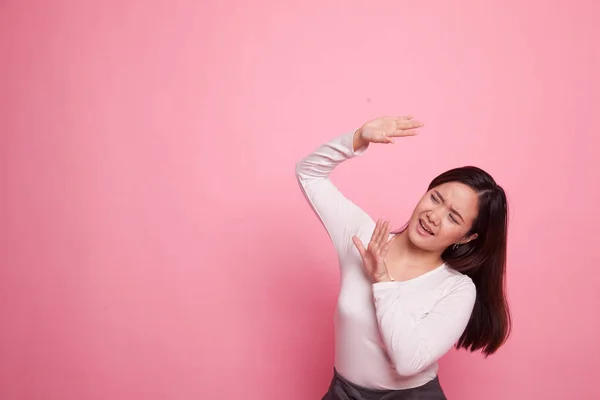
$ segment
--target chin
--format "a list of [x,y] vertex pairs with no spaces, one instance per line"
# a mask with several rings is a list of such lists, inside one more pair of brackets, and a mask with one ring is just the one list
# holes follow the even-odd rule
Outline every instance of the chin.
[[418,219],[411,222],[407,230],[408,236],[409,241],[416,247],[422,250],[427,251],[436,251],[438,248],[436,237],[434,236],[425,237],[418,232],[417,224],[419,224]]
[[418,219],[417,221],[411,222],[407,230],[408,238],[412,245],[418,248],[425,250],[429,247],[427,241],[428,238],[424,238],[418,233],[417,229]]

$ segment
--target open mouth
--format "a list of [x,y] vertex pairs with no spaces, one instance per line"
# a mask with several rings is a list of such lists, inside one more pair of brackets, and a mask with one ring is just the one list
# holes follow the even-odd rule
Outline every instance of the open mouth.
[[419,219],[419,223],[421,227],[423,230],[431,235],[435,235],[434,234],[431,230],[423,221],[424,220]]

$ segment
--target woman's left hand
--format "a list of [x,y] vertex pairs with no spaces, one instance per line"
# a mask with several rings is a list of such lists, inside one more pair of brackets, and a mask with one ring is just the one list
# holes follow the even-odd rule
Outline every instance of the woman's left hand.
[[384,262],[385,256],[392,242],[388,240],[389,230],[389,221],[384,221],[379,218],[367,248],[366,250],[359,238],[354,235],[352,239],[362,258],[364,268],[373,283],[387,281],[391,280]]

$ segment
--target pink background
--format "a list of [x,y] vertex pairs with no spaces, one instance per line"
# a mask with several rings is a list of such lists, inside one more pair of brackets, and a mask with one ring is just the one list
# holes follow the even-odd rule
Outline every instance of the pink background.
[[345,193],[375,217],[388,216],[397,228],[402,225],[431,178],[449,167],[474,163],[488,169],[508,191],[512,211],[509,244],[509,293],[515,324],[510,342],[487,361],[477,354],[453,351],[441,361],[440,378],[450,400],[599,399],[599,248],[600,202],[598,149],[600,128],[599,2],[593,1],[375,1],[183,1],[122,0],[86,2],[4,0],[0,6],[0,122],[2,162],[0,305],[0,399],[135,399],[320,399],[331,379],[333,350],[332,315],[338,287],[336,258],[329,239],[298,190],[293,164],[321,143],[379,115],[412,113],[427,124],[420,136],[373,149],[334,172],[334,180]]

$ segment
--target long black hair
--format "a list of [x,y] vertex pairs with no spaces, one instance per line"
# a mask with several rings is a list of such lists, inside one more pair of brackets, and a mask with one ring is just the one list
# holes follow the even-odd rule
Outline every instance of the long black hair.
[[476,232],[477,237],[469,242],[458,246],[450,246],[442,254],[442,260],[450,267],[470,277],[476,286],[477,294],[473,312],[465,330],[456,344],[456,348],[462,348],[472,351],[481,350],[486,357],[496,352],[506,341],[510,335],[512,323],[510,312],[506,297],[506,266],[508,219],[508,206],[505,191],[495,181],[490,174],[480,168],[472,166],[466,166],[449,170],[434,178],[429,185],[428,190],[448,182],[459,182],[469,186],[479,194],[478,214],[467,237]]

